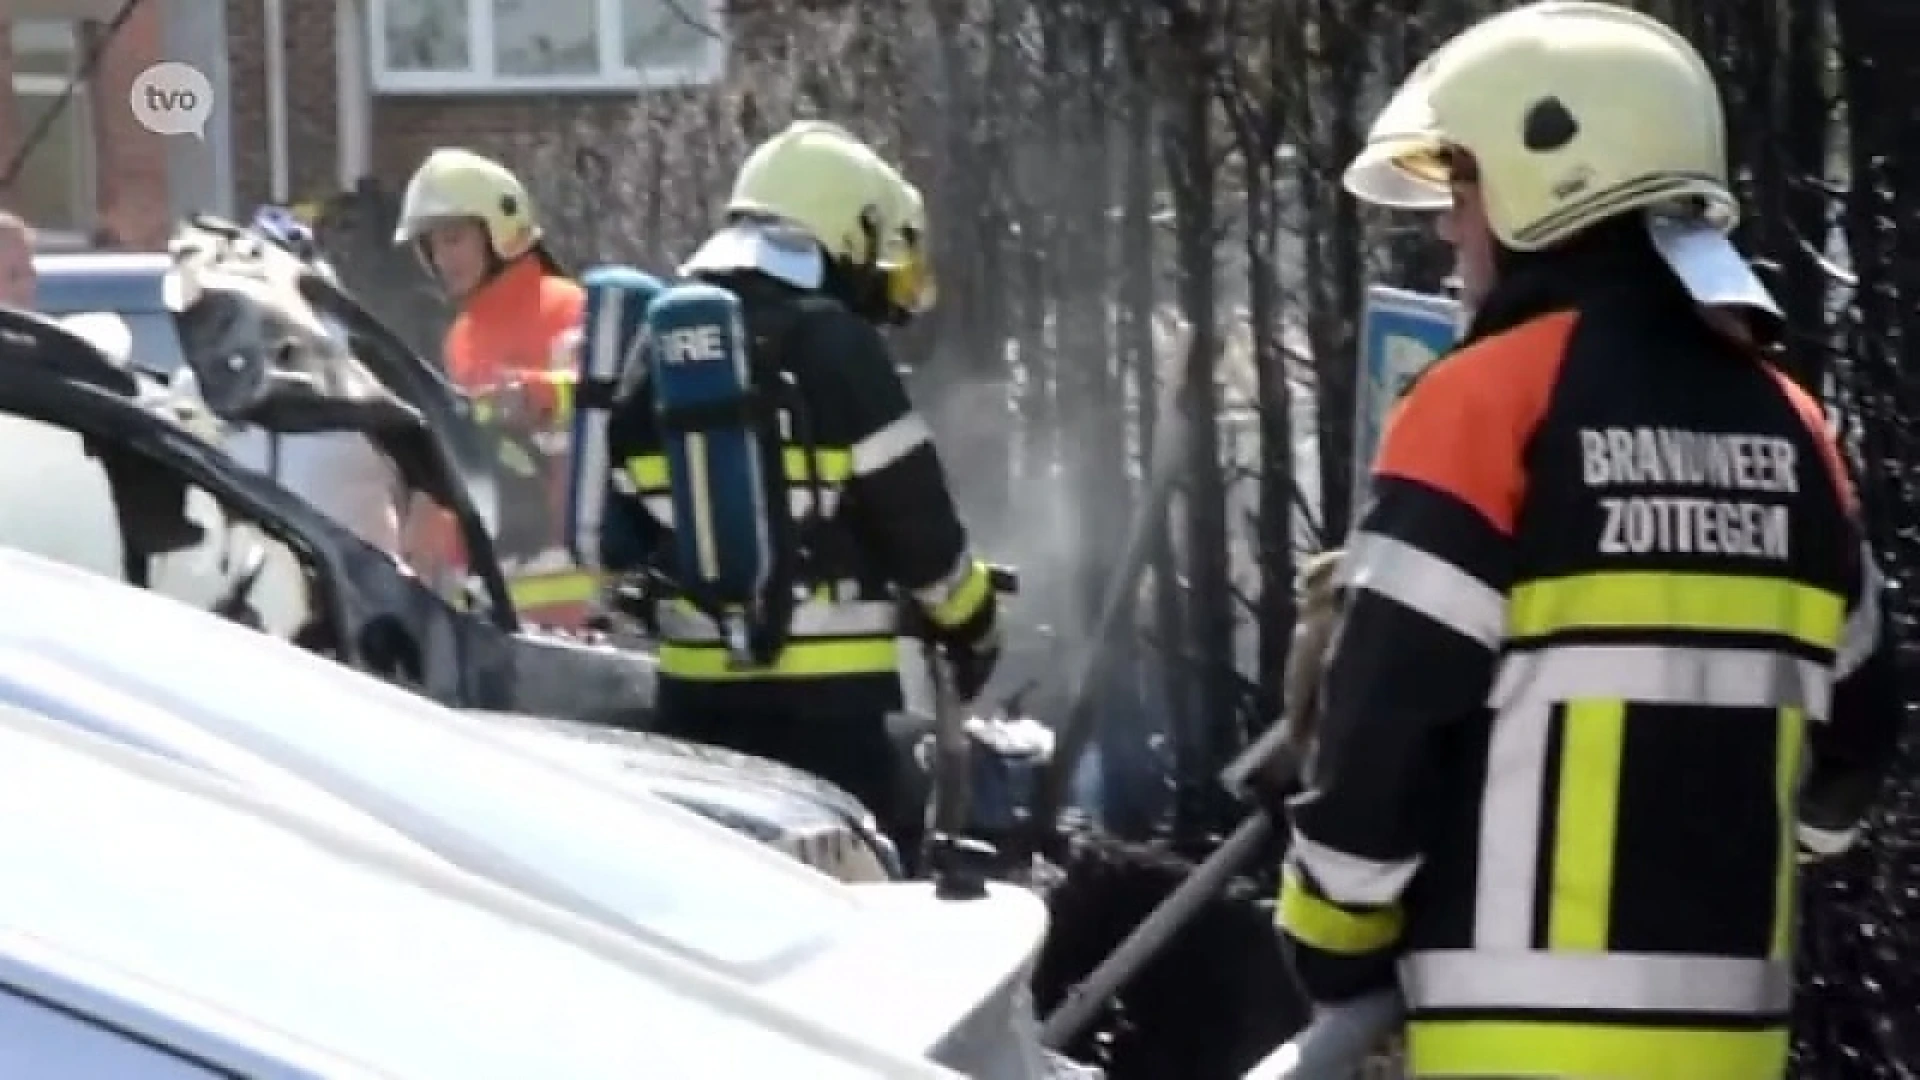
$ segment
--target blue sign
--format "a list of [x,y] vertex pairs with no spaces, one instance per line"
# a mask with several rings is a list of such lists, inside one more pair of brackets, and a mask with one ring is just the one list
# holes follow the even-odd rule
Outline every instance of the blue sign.
[[1368,287],[1360,325],[1360,369],[1356,390],[1354,506],[1364,505],[1364,494],[1389,410],[1412,379],[1453,346],[1458,337],[1462,315],[1459,305],[1453,299],[1376,285]]

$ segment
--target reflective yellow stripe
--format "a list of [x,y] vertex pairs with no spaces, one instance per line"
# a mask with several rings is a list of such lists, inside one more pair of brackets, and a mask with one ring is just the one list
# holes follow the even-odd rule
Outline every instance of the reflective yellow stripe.
[[1780,844],[1776,870],[1775,907],[1769,958],[1783,961],[1791,956],[1794,948],[1797,860],[1797,796],[1806,727],[1806,714],[1800,709],[1786,708],[1778,711],[1776,749],[1776,797]]
[[[816,479],[823,484],[841,484],[852,474],[853,455],[850,450],[816,449],[813,454]],[[783,453],[785,474],[790,482],[803,482],[807,480],[806,451],[796,447],[787,447]]]
[[1755,1030],[1723,1030],[1540,1022],[1415,1020],[1408,1025],[1409,1072],[1414,1075],[1475,1077],[1544,1076],[1597,1080],[1774,1080],[1785,1075],[1789,1042],[1785,1026]]
[[1341,955],[1357,955],[1379,951],[1396,943],[1403,929],[1403,912],[1397,905],[1368,912],[1349,911],[1317,896],[1307,886],[1294,866],[1286,865],[1276,911],[1276,925],[1310,947]]
[[1604,951],[1607,947],[1622,753],[1625,728],[1625,708],[1622,703],[1584,701],[1567,705],[1563,722],[1548,925],[1548,948],[1559,950]]
[[701,681],[732,681],[771,678],[828,677],[842,675],[891,674],[897,671],[898,655],[895,640],[891,639],[832,641],[798,641],[787,644],[772,667],[735,667],[733,657],[721,646],[678,643],[663,644],[658,655],[662,675]]
[[[669,486],[667,457],[663,454],[642,454],[630,458],[624,463],[627,472],[640,492],[663,490]],[[815,480],[824,485],[839,485],[851,475],[852,456],[849,450],[817,449],[813,454]],[[806,452],[799,447],[786,447],[783,453],[785,475],[789,483],[804,483],[808,481]]]
[[547,378],[554,390],[554,414],[556,422],[565,422],[571,420],[574,404],[574,397],[577,384],[577,376],[570,372],[562,372],[551,375]]
[[[525,381],[546,383],[552,389],[554,413],[557,421],[565,421],[571,418],[578,377],[574,372],[557,371],[526,373]],[[481,424],[488,424],[493,420],[496,410],[492,396],[484,393],[470,398],[474,419]]]
[[1760,633],[1789,637],[1822,650],[1837,649],[1845,617],[1844,599],[1839,594],[1781,579],[1702,574],[1646,572],[1607,572],[1534,581],[1512,589],[1507,606],[1507,636],[1524,640],[1569,630],[1645,628]]
[[580,572],[562,572],[509,578],[509,593],[515,608],[520,611],[549,607],[578,605],[590,602],[595,597],[596,579],[592,574]]
[[942,601],[928,610],[928,618],[943,628],[957,626],[973,616],[987,600],[991,587],[991,576],[986,566],[976,561],[972,565],[965,579]]
[[660,490],[666,488],[668,484],[667,464],[664,455],[650,455],[631,456],[625,463],[627,473],[635,485],[636,491],[643,492]]

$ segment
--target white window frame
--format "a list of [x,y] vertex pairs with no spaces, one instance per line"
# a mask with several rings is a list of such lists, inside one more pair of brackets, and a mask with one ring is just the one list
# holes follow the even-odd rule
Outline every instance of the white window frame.
[[[99,165],[92,122],[90,88],[84,79],[74,83],[72,93],[63,108],[63,120],[77,127],[69,169],[75,182],[73,194],[79,210],[75,227],[51,227],[34,221],[35,249],[49,251],[85,250],[92,245],[91,235],[97,213],[97,172]],[[12,25],[16,40],[26,37],[34,51],[55,51],[52,35],[62,38],[57,47],[71,50],[73,72],[77,72],[82,48],[79,24],[70,20],[26,19]],[[17,72],[12,72],[10,91],[16,100],[27,98],[57,99],[66,92],[72,76]],[[22,140],[31,134],[31,129],[18,133]]]
[[501,75],[495,72],[494,10],[492,0],[467,0],[469,65],[462,71],[394,71],[388,63],[386,24],[390,0],[368,0],[366,27],[373,89],[382,95],[473,95],[545,93],[621,93],[709,85],[723,77],[731,42],[725,11],[726,0],[674,0],[716,32],[687,64],[636,69],[624,64],[623,0],[598,0],[599,73],[544,76]]

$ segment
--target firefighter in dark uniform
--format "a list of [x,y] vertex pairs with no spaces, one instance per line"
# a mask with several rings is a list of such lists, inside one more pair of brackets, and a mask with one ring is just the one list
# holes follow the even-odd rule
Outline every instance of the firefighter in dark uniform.
[[[743,163],[728,203],[726,224],[682,266],[682,273],[724,286],[741,299],[753,348],[775,347],[801,395],[812,429],[812,477],[802,448],[789,444],[786,457],[796,518],[810,518],[804,602],[795,611],[786,645],[768,668],[737,668],[711,620],[682,601],[662,604],[659,713],[666,733],[784,761],[840,785],[870,808],[908,860],[916,856],[923,811],[906,798],[899,753],[887,732],[886,715],[903,707],[897,640],[903,595],[916,605],[948,659],[960,697],[974,697],[991,674],[999,649],[996,603],[987,568],[972,552],[927,426],[913,408],[877,325],[901,322],[923,308],[933,292],[919,238],[918,195],[872,150],[835,125],[802,121],[764,143]],[[625,485],[608,504],[659,551],[672,518],[666,464],[649,399],[641,392],[614,408],[608,431],[613,460],[625,463]]]
[[1721,103],[1707,67],[1686,41],[1653,19],[1610,4],[1554,2],[1520,8],[1469,28],[1415,71],[1383,111],[1344,182],[1363,201],[1444,211],[1474,314],[1461,346],[1428,371],[1391,415],[1342,573],[1348,605],[1328,662],[1318,746],[1299,795],[1277,917],[1309,995],[1324,1006],[1397,984],[1409,1007],[1408,1058],[1417,1077],[1576,1077],[1585,1080],[1763,1080],[1787,1069],[1796,859],[1841,851],[1869,806],[1895,744],[1899,712],[1857,500],[1819,405],[1720,323],[1730,307],[1770,319],[1771,300],[1724,236],[1733,221]]

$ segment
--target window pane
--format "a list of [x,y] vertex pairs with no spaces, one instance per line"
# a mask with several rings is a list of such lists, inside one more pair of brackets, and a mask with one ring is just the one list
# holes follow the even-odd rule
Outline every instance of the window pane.
[[65,76],[77,69],[77,50],[73,23],[55,20],[23,20],[13,24],[11,34],[14,70],[16,74]]
[[[90,147],[84,94],[77,93],[67,100],[29,153],[15,186],[14,207],[38,229],[85,232],[89,223],[92,185],[88,160]],[[20,92],[16,96],[22,138],[31,136],[59,101],[56,95]]]
[[721,29],[714,23],[710,4],[703,0],[622,0],[625,63],[637,70],[697,70],[705,66],[707,50],[713,47]]
[[469,0],[388,0],[382,7],[387,70],[398,72],[463,72],[471,69]]
[[599,73],[598,0],[489,0],[494,4],[496,65],[498,74],[514,76],[590,75]]

